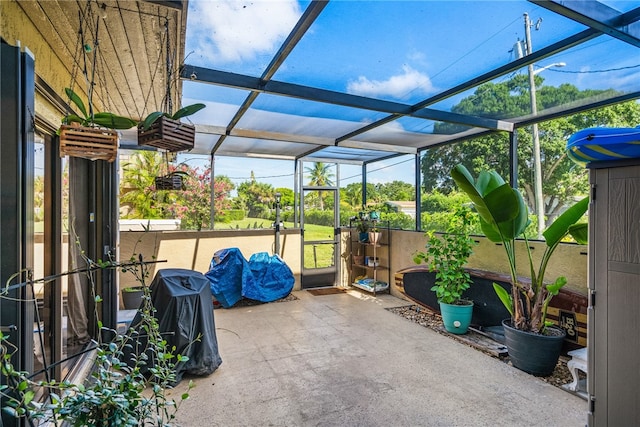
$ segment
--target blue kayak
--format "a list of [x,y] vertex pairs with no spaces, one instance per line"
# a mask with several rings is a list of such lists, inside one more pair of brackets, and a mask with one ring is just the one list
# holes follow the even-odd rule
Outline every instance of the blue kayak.
[[572,135],[567,142],[567,156],[577,163],[583,165],[591,162],[621,160],[623,159],[640,158],[640,127],[632,128],[613,128],[596,127],[581,130]]

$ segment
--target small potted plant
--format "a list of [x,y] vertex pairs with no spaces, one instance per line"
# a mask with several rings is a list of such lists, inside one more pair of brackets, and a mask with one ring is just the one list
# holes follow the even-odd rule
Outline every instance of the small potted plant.
[[380,212],[373,210],[368,213],[368,218],[371,223],[369,231],[368,241],[373,244],[377,244],[381,241],[382,234],[377,226],[377,224],[380,219]]
[[462,334],[466,333],[471,322],[473,310],[473,302],[462,298],[463,293],[469,288],[472,282],[471,277],[464,267],[475,243],[469,235],[473,219],[470,209],[463,206],[455,211],[445,233],[438,237],[433,230],[426,233],[428,240],[425,251],[415,252],[413,259],[416,264],[424,262],[436,273],[436,283],[430,290],[435,292],[439,303],[445,329],[449,332],[456,334]]
[[352,257],[353,264],[360,266],[364,266],[364,255],[361,254],[361,245],[358,245],[357,249],[357,253],[353,254]]
[[137,309],[141,306],[142,300],[144,294],[144,290],[142,286],[136,286],[134,287],[129,287],[123,288],[121,292],[124,308],[127,310],[132,310]]
[[66,95],[77,108],[82,116],[75,114],[69,114],[63,118],[58,134],[60,138],[60,155],[85,158],[92,160],[104,160],[112,162],[117,158],[118,138],[117,130],[125,130],[136,126],[137,122],[132,119],[107,112],[93,113],[91,102],[89,102],[89,112],[86,108],[81,98],[70,88],[65,88]]
[[205,104],[199,103],[183,107],[173,114],[157,111],[150,114],[139,124],[138,131],[138,144],[151,146],[173,152],[188,150],[194,148],[195,138],[195,126],[191,124],[183,123],[179,121],[181,118],[189,116],[205,108]]
[[369,234],[368,236],[369,228],[369,221],[366,219],[360,218],[356,223],[356,228],[359,233],[359,241],[363,243],[365,243],[369,241]]
[[[495,171],[482,171],[475,180],[463,165],[456,165],[451,174],[458,187],[469,196],[478,213],[483,232],[490,241],[502,244],[508,259],[510,271],[512,288],[510,293],[504,288],[494,283],[494,290],[511,315],[510,319],[503,321],[506,344],[512,364],[523,371],[539,376],[547,376],[552,374],[562,349],[565,334],[564,330],[547,321],[547,310],[551,300],[566,283],[566,278],[558,277],[553,283],[545,283],[544,278],[546,267],[559,243],[569,234],[578,242],[583,244],[587,242],[587,223],[578,223],[587,210],[589,201],[587,196],[570,207],[553,222],[543,233],[546,246],[539,265],[535,265],[529,245],[524,232],[529,222],[527,207],[520,192],[512,187]],[[524,238],[526,250],[526,271],[531,273],[530,283],[525,283],[517,277],[516,239],[519,235]]]
[[368,233],[368,241],[373,244],[377,244],[381,241],[382,234],[377,226],[377,222],[373,221]]

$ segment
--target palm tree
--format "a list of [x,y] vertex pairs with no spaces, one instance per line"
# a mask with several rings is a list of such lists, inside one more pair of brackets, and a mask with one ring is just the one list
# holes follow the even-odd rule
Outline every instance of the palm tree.
[[[333,186],[334,184],[333,179],[335,175],[331,172],[332,164],[326,164],[322,162],[316,162],[313,167],[306,167],[305,172],[309,174],[309,185],[312,186],[322,187],[327,186]],[[324,210],[323,196],[323,192],[319,190],[319,198],[320,210]]]
[[162,203],[166,192],[164,191],[157,192],[155,189],[155,177],[166,173],[167,166],[162,157],[161,153],[149,151],[143,151],[132,155],[129,161],[123,165],[123,176],[120,189],[121,195],[120,199],[125,204],[129,205],[131,210],[126,216],[130,218],[142,218],[155,219],[163,217]]

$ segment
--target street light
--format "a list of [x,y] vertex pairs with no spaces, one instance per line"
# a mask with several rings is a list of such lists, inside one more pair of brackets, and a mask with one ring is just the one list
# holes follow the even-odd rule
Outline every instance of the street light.
[[[542,233],[545,227],[545,221],[544,216],[545,212],[544,205],[544,198],[542,188],[542,177],[541,154],[538,125],[534,122],[532,126],[534,166],[534,196],[536,208],[537,221],[538,239],[542,239]],[[534,117],[537,115],[537,106],[535,82],[534,76],[539,73],[551,67],[565,67],[565,63],[562,62],[549,65],[534,71],[533,64],[529,64],[528,68],[530,91],[531,112]],[[526,44],[526,55],[532,54],[532,49],[530,29],[531,25],[528,14],[524,13]]]
[[565,67],[566,65],[566,63],[562,62],[557,62],[559,63],[554,63],[537,69],[534,71],[534,75],[536,75],[550,68],[557,67]]

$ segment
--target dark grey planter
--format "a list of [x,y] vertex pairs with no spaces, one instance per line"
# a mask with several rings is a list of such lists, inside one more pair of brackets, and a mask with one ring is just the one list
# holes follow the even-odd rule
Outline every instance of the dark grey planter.
[[566,335],[564,330],[555,326],[549,326],[547,329],[553,330],[551,335],[541,335],[516,329],[511,326],[511,319],[505,319],[502,323],[504,329],[505,341],[512,364],[517,368],[535,376],[548,376],[552,374],[554,370],[562,350],[563,342]]
[[142,303],[142,299],[144,291],[140,286],[135,288],[125,288],[121,291],[123,302],[124,308],[128,310],[138,309]]

